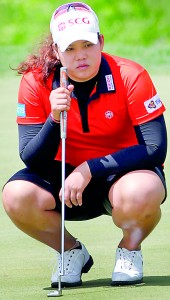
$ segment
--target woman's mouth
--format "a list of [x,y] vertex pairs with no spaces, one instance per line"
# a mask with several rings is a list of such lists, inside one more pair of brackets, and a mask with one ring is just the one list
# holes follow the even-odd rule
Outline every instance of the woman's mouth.
[[89,67],[88,66],[87,64],[81,64],[79,65],[78,65],[77,69],[83,70]]

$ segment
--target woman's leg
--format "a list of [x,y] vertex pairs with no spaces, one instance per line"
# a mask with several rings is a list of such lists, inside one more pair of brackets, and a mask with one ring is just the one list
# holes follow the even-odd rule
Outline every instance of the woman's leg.
[[112,274],[112,285],[120,285],[141,283],[143,280],[143,261],[141,249],[141,243],[151,232],[159,222],[161,215],[160,205],[165,196],[165,190],[162,181],[156,173],[148,170],[140,170],[128,173],[118,180],[111,188],[109,192],[109,198],[113,208],[112,211],[112,218],[117,227],[121,228],[123,233],[123,237],[118,246],[116,253],[116,258],[114,270]]
[[[58,251],[61,249],[60,243],[61,235],[61,215],[57,212],[53,210],[55,207],[55,200],[52,194],[38,186],[30,182],[21,180],[15,180],[7,183],[3,191],[3,204],[6,212],[9,216],[15,225],[21,230],[33,238],[49,246]],[[65,229],[65,251],[71,248],[76,244],[76,239],[69,233]]]
[[[51,193],[40,187],[30,182],[21,180],[15,180],[7,183],[3,191],[3,204],[7,213],[15,225],[21,230],[33,238],[45,244],[59,252],[61,249],[61,214],[53,210],[56,204],[54,198]],[[82,273],[88,272],[93,264],[93,261],[87,250],[83,244],[76,241],[76,240],[65,228],[65,239],[64,246],[65,244],[64,260],[66,268],[65,271],[65,275],[61,278],[63,286],[77,286],[82,284],[81,277]],[[58,287],[58,278],[60,271],[60,262],[56,271],[52,273],[51,282],[51,287]],[[59,254],[59,260],[61,260],[61,256]]]
[[123,233],[123,237],[118,246],[125,248],[129,250],[137,250],[141,248],[141,243],[150,233],[158,223],[160,219],[161,215],[160,205],[164,198],[165,194],[165,190],[161,180],[156,173],[148,170],[140,170],[131,172],[125,175],[116,182],[111,188],[109,192],[109,199],[112,206],[113,207],[112,214],[113,221],[117,227],[121,228]]

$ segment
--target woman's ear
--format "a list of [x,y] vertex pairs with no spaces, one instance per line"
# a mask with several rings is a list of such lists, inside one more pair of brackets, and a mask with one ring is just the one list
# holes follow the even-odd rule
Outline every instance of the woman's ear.
[[57,45],[53,43],[52,46],[52,47],[57,59],[60,60],[57,48]]
[[103,50],[104,44],[104,38],[103,34],[100,34],[99,37],[100,44],[101,46],[101,50]]

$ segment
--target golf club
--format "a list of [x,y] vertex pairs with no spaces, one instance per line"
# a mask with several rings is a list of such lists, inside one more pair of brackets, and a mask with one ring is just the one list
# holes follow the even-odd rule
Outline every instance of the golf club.
[[[62,142],[62,168],[61,172],[62,182],[61,184],[62,188],[62,193],[61,220],[61,271],[59,275],[58,282],[58,290],[52,291],[46,296],[51,297],[57,297],[62,296],[61,280],[61,276],[65,275],[64,274],[64,238],[65,218],[65,199],[64,195],[65,185],[65,157],[66,139],[67,119],[67,112],[63,110],[60,114],[60,135]],[[62,67],[60,69],[60,86],[63,87],[67,88],[68,84],[68,80],[67,69],[68,68]]]

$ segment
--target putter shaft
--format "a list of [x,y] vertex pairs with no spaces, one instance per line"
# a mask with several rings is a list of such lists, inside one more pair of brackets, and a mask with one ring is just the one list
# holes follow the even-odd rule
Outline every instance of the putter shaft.
[[[61,185],[62,187],[62,205],[61,212],[62,216],[61,221],[62,219],[61,230],[61,272],[59,277],[60,285],[60,290],[61,288],[61,276],[65,275],[64,274],[64,241],[65,221],[65,194],[64,196],[65,188],[65,159],[66,145],[66,141],[67,121],[67,113],[66,111],[62,111],[60,114],[60,135],[62,142],[62,175],[61,173],[62,179]],[[67,88],[68,86],[68,81],[67,68],[63,67],[61,67],[60,70],[60,86],[63,87]]]
[[[61,203],[61,252],[61,270],[58,279],[58,290],[54,291],[53,291],[46,296],[50,297],[57,297],[62,296],[61,278],[64,274],[64,242],[65,222],[65,194],[64,196],[65,188],[65,158],[66,140],[67,120],[67,112],[63,110],[60,114],[60,135],[62,142],[62,148],[61,177],[62,196]],[[67,70],[65,67],[61,67],[60,70],[60,86],[67,88],[68,84],[68,81]]]

